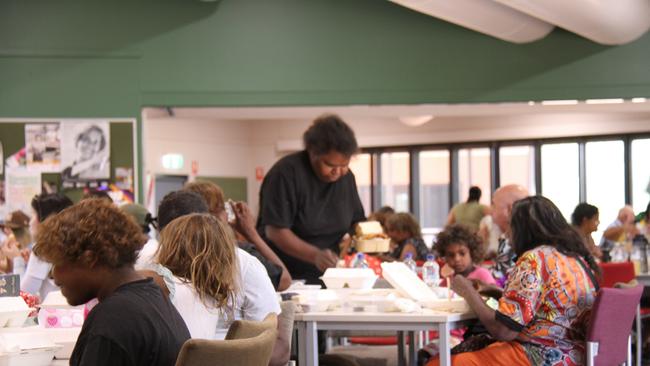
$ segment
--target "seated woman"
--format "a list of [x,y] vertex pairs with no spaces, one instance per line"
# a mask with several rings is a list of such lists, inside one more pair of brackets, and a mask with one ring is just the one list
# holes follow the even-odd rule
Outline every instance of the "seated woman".
[[[222,221],[210,215],[207,204],[198,193],[182,190],[169,193],[162,199],[158,211],[158,221],[161,234],[159,250],[154,259],[160,264],[151,268],[152,271],[142,271],[147,276],[151,276],[159,282],[164,281],[163,290],[168,292],[170,298],[187,323],[193,338],[224,339],[231,320],[239,319],[261,321],[270,313],[280,314],[281,310],[278,299],[270,280],[262,264],[254,257],[235,245],[234,232]],[[270,365],[286,365],[289,359],[290,344],[279,332],[274,348]],[[214,292],[214,286],[219,285],[221,289],[234,288],[234,296],[222,307],[222,294]],[[201,223],[193,222],[177,221],[188,215],[201,215]],[[210,319],[201,318],[198,314],[214,310],[215,306],[220,308]],[[234,252],[236,263],[232,263],[228,254],[231,248]],[[210,294],[220,296],[214,299],[204,297]],[[200,322],[209,322],[218,326],[206,326]],[[195,267],[182,268],[191,264]],[[166,253],[172,253],[175,257]],[[206,256],[205,260],[200,256]]]
[[401,212],[389,216],[386,221],[386,233],[391,239],[392,249],[390,253],[390,259],[403,261],[410,252],[414,260],[425,260],[429,251],[423,240],[419,223],[411,213]]
[[196,213],[179,217],[168,224],[162,232],[160,245],[157,257],[158,262],[171,271],[174,291],[172,302],[179,311],[190,331],[192,338],[214,339],[218,329],[226,329],[234,317],[236,296],[241,285],[239,277],[234,236],[225,223],[221,222],[209,214]]
[[151,280],[143,278],[133,268],[139,250],[147,240],[139,227],[113,204],[97,199],[87,199],[42,222],[33,251],[38,257],[53,264],[52,276],[70,305],[77,306],[96,298],[100,301],[90,312],[85,320],[70,359],[70,365],[150,365],[173,366],[183,344],[190,336],[182,318],[171,303]]
[[581,203],[576,206],[571,217],[572,224],[582,236],[589,252],[597,259],[602,259],[603,254],[599,247],[595,243],[592,237],[592,233],[598,229],[599,221],[599,211],[597,207],[586,203]]
[[[21,275],[21,290],[40,297],[41,300],[45,300],[45,298],[49,292],[59,290],[50,277],[50,273],[52,265],[38,256],[34,254],[30,255],[23,275]],[[55,215],[64,209],[73,205],[72,201],[66,196],[60,193],[36,195],[31,201],[32,213],[32,217],[30,223],[30,230],[34,236],[38,235],[40,224],[49,217]]]
[[[495,342],[482,349],[458,354],[452,356],[453,365],[582,365],[584,361],[584,345],[588,316],[596,296],[597,282],[594,272],[598,272],[597,264],[584,245],[581,237],[565,220],[557,207],[549,199],[539,196],[517,200],[512,209],[511,230],[514,249],[519,258],[512,269],[496,311],[488,307],[471,281],[461,275],[456,275],[452,281],[452,289],[465,299],[493,338]],[[428,365],[438,365],[440,360],[434,359]]]
[[482,262],[484,254],[484,247],[478,235],[465,226],[460,224],[454,224],[447,227],[437,235],[437,239],[434,248],[445,261],[454,271],[455,274],[461,275],[467,278],[480,281],[484,284],[489,284],[496,285],[496,282],[489,270],[479,265]]

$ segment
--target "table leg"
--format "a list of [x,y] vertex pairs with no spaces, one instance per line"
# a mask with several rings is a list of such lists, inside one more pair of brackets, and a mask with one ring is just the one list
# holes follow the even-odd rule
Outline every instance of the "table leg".
[[439,343],[439,348],[440,366],[451,366],[450,341],[450,328],[449,323],[438,323]]
[[404,332],[402,331],[398,331],[397,333],[397,337],[398,359],[398,366],[406,366],[406,360],[404,346],[405,339],[404,338]]
[[408,334],[409,338],[408,342],[409,354],[409,365],[412,366],[416,366],[417,364],[416,351],[417,351],[415,345],[415,332],[413,331],[409,331]]
[[305,339],[306,337],[306,333],[305,322],[295,322],[294,325],[297,332],[297,336],[295,340],[297,342],[298,364],[300,366],[305,366],[307,361],[306,360],[306,343]]
[[305,323],[305,336],[303,339],[305,340],[306,358],[306,364],[300,366],[318,366],[318,346],[317,325],[315,321],[310,321]]

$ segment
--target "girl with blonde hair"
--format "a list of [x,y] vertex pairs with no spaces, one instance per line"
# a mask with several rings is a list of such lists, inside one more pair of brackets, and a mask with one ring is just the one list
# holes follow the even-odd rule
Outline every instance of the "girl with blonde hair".
[[239,290],[238,266],[235,239],[233,234],[226,224],[206,213],[194,213],[177,218],[170,222],[161,233],[160,246],[157,255],[157,261],[171,272],[170,298],[184,320],[193,338],[215,339],[217,329],[227,329],[229,323],[235,318],[236,307],[236,297]]

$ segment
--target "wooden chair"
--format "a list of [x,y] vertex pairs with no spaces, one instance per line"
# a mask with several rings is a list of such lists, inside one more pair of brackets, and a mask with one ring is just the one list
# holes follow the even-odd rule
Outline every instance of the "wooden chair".
[[277,334],[276,329],[269,329],[252,338],[229,340],[217,340],[191,339],[185,342],[180,351],[176,364],[176,366],[239,366],[268,366],[271,356]]
[[277,330],[277,315],[273,313],[269,313],[263,321],[237,320],[232,323],[226,335],[225,340],[231,340],[244,339],[254,337],[270,329]]

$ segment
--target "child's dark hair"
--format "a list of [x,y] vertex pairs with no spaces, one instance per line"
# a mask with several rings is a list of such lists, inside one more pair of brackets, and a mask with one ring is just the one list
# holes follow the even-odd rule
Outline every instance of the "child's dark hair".
[[60,193],[51,193],[49,194],[41,194],[34,197],[31,202],[31,206],[35,211],[38,221],[42,222],[50,216],[59,212],[68,207],[73,205],[73,202],[66,196]]
[[207,203],[201,195],[195,192],[184,190],[169,192],[159,204],[157,222],[161,232],[168,223],[179,217],[193,213],[209,213],[209,209]]
[[409,234],[411,238],[422,239],[421,230],[420,226],[418,222],[412,214],[405,212],[400,212],[389,216],[386,220],[386,226],[387,230],[393,230],[405,232]]
[[468,248],[473,262],[478,264],[483,261],[485,253],[485,249],[479,236],[474,232],[464,225],[460,224],[454,224],[448,226],[438,234],[433,249],[437,252],[440,257],[445,257],[447,249],[453,244],[459,244],[467,246]]

